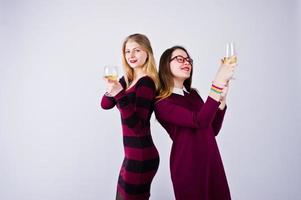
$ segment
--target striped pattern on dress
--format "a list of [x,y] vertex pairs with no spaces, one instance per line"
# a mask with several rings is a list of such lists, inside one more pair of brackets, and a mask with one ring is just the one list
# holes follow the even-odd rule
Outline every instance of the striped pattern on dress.
[[150,126],[150,118],[154,108],[154,100],[156,93],[155,85],[153,81],[150,77],[146,76],[139,79],[135,85],[125,90],[125,83],[124,78],[120,78],[120,82],[124,88],[124,89],[114,97],[103,96],[101,104],[102,108],[107,109],[111,109],[116,105],[120,112],[123,136],[124,152],[125,156],[123,161],[118,180],[117,190],[122,199],[127,200],[144,200],[149,198],[150,194],[151,183],[157,171],[159,164],[159,155],[151,137]]

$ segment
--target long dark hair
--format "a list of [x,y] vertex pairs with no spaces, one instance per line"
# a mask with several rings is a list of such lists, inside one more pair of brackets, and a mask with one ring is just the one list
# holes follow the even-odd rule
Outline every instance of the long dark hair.
[[[170,63],[171,57],[173,52],[177,49],[183,50],[188,56],[190,59],[190,56],[188,52],[184,47],[180,46],[174,46],[164,51],[160,58],[159,67],[159,78],[161,87],[160,90],[159,94],[156,99],[162,99],[167,97],[171,95],[174,86],[173,77],[172,73],[170,69]],[[193,67],[192,67],[190,75],[190,77],[185,80],[183,84],[185,88],[189,91],[191,90],[192,77],[193,71]]]

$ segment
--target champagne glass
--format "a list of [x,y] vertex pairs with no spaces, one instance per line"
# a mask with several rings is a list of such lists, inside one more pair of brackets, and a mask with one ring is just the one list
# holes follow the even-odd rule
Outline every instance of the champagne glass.
[[108,65],[104,67],[104,76],[105,78],[110,80],[113,81],[117,81],[118,79],[118,70],[117,66]]
[[[231,64],[236,64],[237,62],[237,54],[234,42],[229,42],[231,43],[227,43],[226,46],[226,54],[223,60],[223,63],[228,62]],[[233,80],[235,80],[235,77],[230,78]]]

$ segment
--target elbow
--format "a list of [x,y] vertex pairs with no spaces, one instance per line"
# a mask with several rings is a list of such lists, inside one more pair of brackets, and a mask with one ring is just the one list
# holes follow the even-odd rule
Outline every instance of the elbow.
[[107,108],[103,101],[101,101],[100,106],[102,109],[107,109]]
[[100,105],[102,109],[107,110],[113,108],[115,105],[116,104],[113,98],[109,98],[105,96],[103,96],[103,98],[101,100]]
[[101,105],[101,108],[105,110],[108,110],[112,108],[111,106],[105,106]]
[[217,136],[219,133],[221,129],[221,125],[217,126],[213,126],[212,128],[215,136]]
[[105,110],[111,109],[113,106],[111,105],[106,104],[108,103],[104,103],[103,100],[100,104],[100,107]]
[[214,136],[217,136],[219,134],[219,130],[217,130],[213,129]]

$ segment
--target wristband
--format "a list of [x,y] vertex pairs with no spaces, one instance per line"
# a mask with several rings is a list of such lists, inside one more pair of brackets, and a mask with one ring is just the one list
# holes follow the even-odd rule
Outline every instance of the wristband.
[[223,89],[223,88],[217,86],[213,84],[212,83],[211,90],[212,91],[216,93],[221,94]]

